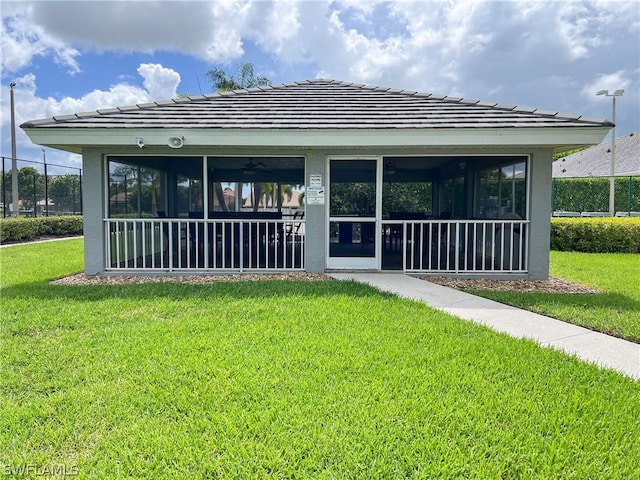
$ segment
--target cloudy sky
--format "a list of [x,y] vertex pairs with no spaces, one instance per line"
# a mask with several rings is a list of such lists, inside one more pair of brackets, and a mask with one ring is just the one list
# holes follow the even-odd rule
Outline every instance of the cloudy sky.
[[[611,119],[611,99],[594,96],[600,89],[625,89],[617,108],[617,137],[640,129],[640,1],[570,0],[544,1],[500,1],[462,0],[440,1],[258,1],[240,0],[208,1],[1,1],[1,153],[10,157],[9,84],[15,81],[16,123],[56,115],[172,98],[179,93],[199,94],[213,91],[203,74],[217,65],[232,74],[244,61],[254,63],[256,71],[274,84],[320,77],[478,99]],[[43,152],[18,129],[17,153],[20,158],[41,160]],[[79,157],[47,149],[47,161],[79,165]]]

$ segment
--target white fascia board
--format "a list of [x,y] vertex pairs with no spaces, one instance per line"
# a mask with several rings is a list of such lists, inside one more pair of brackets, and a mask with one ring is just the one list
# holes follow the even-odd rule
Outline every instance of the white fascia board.
[[606,127],[494,128],[421,129],[315,129],[175,129],[129,128],[125,129],[95,128],[41,128],[25,128],[25,132],[34,143],[79,153],[83,147],[136,146],[138,137],[148,146],[167,146],[169,137],[177,136],[184,137],[184,147],[233,146],[306,147],[372,147],[423,146],[427,147],[466,146],[519,146],[562,147],[576,145],[593,145],[601,143],[610,129]]

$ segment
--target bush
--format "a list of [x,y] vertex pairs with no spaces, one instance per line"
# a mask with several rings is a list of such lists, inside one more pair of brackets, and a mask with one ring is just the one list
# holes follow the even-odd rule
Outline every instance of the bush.
[[611,218],[553,218],[551,222],[551,249],[561,251],[573,251],[595,253],[640,253],[640,218],[632,217],[628,218],[609,217]]
[[41,236],[54,236],[81,235],[83,232],[83,216],[53,216],[51,217],[29,218],[20,217],[18,218],[8,218],[0,219],[0,242],[6,242],[35,239]]

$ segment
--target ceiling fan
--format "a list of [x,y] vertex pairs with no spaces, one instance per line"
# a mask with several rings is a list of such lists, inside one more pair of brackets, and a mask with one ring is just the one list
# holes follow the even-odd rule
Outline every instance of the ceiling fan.
[[242,173],[245,175],[254,175],[258,172],[266,173],[268,174],[273,172],[271,170],[267,169],[266,165],[262,162],[256,162],[252,159],[248,159],[250,160],[243,166]]

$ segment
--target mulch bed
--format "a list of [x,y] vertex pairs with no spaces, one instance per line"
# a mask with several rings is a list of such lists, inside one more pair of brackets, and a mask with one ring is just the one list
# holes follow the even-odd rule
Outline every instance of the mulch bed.
[[[288,272],[290,273],[267,274],[230,274],[208,275],[160,275],[150,276],[134,275],[130,276],[118,275],[88,276],[82,273],[55,280],[49,283],[55,285],[123,285],[153,283],[182,283],[196,285],[210,284],[216,282],[265,281],[278,280],[323,281],[332,280],[329,276],[322,274],[315,274],[300,272]],[[496,290],[503,291],[587,294],[600,293],[599,290],[558,278],[552,277],[547,280],[497,280],[475,279],[459,279],[444,277],[422,277],[423,280],[452,288],[464,290]]]
[[261,281],[282,280],[315,281],[321,281],[332,280],[327,275],[298,272],[289,272],[291,273],[273,274],[231,274],[209,275],[167,275],[145,276],[138,275],[132,276],[115,275],[93,276],[88,276],[82,273],[58,279],[50,282],[53,285],[123,285],[153,283],[180,283],[196,285],[207,284],[219,282]]

